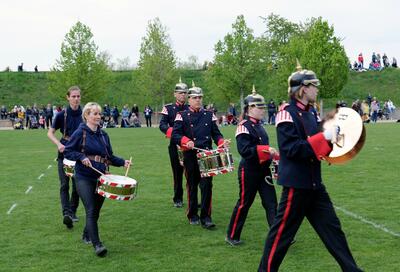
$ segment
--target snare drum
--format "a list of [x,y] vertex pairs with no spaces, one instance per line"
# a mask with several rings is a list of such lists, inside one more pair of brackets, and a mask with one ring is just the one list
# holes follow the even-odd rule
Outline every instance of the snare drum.
[[64,158],[63,161],[63,165],[64,171],[66,176],[71,177],[73,177],[74,173],[74,169],[76,162],[74,161],[69,160]]
[[234,171],[232,154],[229,151],[229,149],[221,148],[216,149],[204,151],[197,154],[198,161],[201,177],[207,177],[214,176],[220,174],[224,174],[229,172]]
[[136,196],[137,181],[134,179],[128,177],[117,175],[106,174],[101,176],[100,175],[97,191],[98,194],[104,197],[115,200],[133,200]]

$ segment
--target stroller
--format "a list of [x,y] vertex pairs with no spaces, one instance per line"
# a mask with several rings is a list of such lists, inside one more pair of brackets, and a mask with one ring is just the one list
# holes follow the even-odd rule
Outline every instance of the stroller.
[[36,117],[37,116],[32,115],[31,117],[30,115],[29,122],[29,128],[32,129],[37,129],[41,126],[40,125]]

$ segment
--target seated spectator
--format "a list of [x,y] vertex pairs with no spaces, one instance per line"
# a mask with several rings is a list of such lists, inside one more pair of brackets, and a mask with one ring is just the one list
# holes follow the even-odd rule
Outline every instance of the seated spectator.
[[141,127],[140,121],[136,114],[132,114],[130,120],[129,119],[131,126],[132,127]]
[[392,67],[395,68],[397,68],[397,61],[395,57],[393,57],[392,63]]
[[1,118],[2,120],[7,118],[7,108],[3,105],[2,104],[0,112],[1,116]]

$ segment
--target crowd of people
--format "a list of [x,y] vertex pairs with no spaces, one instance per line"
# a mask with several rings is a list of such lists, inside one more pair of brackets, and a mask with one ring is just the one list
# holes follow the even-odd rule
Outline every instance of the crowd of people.
[[349,64],[349,68],[352,70],[361,72],[369,70],[374,71],[380,71],[385,68],[391,67],[396,68],[398,68],[397,61],[398,60],[394,57],[393,56],[391,64],[388,57],[385,52],[382,57],[379,53],[372,52],[371,61],[368,66],[364,66],[364,57],[362,53],[359,54],[357,60],[355,60],[353,64]]
[[[379,120],[391,120],[395,119],[396,107],[390,99],[386,100],[382,103],[375,97],[373,97],[369,94],[364,100],[357,99],[352,102],[351,108],[359,113],[365,123],[369,123],[370,122],[375,123]],[[336,108],[342,107],[346,107],[349,105],[344,101],[342,100],[337,102]]]

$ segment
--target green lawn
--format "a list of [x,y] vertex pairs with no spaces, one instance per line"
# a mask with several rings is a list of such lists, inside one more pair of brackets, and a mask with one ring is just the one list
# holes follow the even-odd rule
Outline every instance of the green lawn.
[[[80,240],[84,222],[84,211],[82,203],[78,211],[81,221],[68,231],[62,223],[59,199],[59,187],[55,161],[56,151],[43,130],[29,131],[0,131],[0,182],[3,188],[0,198],[0,271],[256,271],[262,253],[264,240],[268,229],[264,213],[258,196],[249,214],[242,236],[243,246],[232,248],[223,241],[233,207],[238,197],[237,172],[214,177],[213,200],[213,220],[218,226],[213,232],[189,225],[185,215],[185,209],[172,208],[172,182],[167,149],[168,142],[157,129],[108,129],[115,154],[128,158],[133,155],[133,165],[129,175],[140,182],[138,199],[128,202],[119,202],[106,199],[100,219],[100,236],[109,250],[108,256],[103,259],[96,257],[91,246],[84,245]],[[367,142],[360,154],[346,165],[324,165],[323,174],[328,190],[335,205],[354,256],[360,266],[366,271],[400,271],[399,251],[400,236],[400,206],[398,153],[400,149],[398,138],[400,128],[399,124],[367,124]],[[341,271],[338,267],[306,220],[297,235],[297,242],[290,249],[281,267],[281,271]],[[234,127],[222,128],[225,137],[234,140]],[[275,129],[268,125],[267,130],[270,136],[272,145],[276,145]],[[125,169],[113,168],[113,173],[122,175]],[[345,213],[343,209],[357,215],[359,220]],[[10,214],[6,214],[14,203],[18,204]],[[233,148],[234,158],[238,158],[237,150]],[[29,193],[25,193],[29,186],[34,186]],[[382,231],[385,226],[392,234]],[[376,226],[361,221],[360,217]]]

